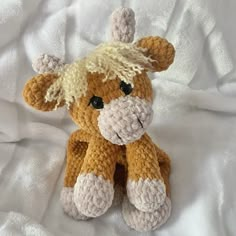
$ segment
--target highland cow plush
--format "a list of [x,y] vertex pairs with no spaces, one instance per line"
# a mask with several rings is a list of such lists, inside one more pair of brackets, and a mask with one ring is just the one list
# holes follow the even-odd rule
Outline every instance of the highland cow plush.
[[36,71],[41,72],[26,83],[23,94],[25,101],[34,108],[43,111],[51,111],[60,107],[66,106],[73,121],[78,125],[79,129],[72,133],[69,139],[67,147],[66,170],[63,188],[61,194],[61,202],[65,213],[77,220],[83,220],[100,216],[107,211],[117,197],[123,195],[122,210],[124,220],[130,227],[139,231],[153,230],[164,224],[170,215],[171,207],[169,182],[170,166],[170,160],[166,153],[154,144],[146,132],[147,128],[151,122],[153,113],[152,106],[153,93],[151,83],[147,71],[156,72],[166,70],[173,61],[175,52],[173,47],[167,40],[152,36],[139,39],[136,43],[132,43],[134,31],[134,14],[131,9],[121,8],[113,13],[112,35],[113,41],[103,43],[98,46],[84,58],[77,60],[71,64],[66,64],[58,58],[43,54],[33,65]]

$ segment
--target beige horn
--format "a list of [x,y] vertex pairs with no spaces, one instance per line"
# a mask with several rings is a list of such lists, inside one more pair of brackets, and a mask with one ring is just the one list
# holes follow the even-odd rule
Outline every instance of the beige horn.
[[59,71],[65,64],[63,60],[55,56],[47,54],[42,54],[32,62],[32,67],[36,73],[40,74],[47,73],[51,73]]
[[134,11],[130,8],[126,8],[122,7],[117,9],[112,13],[111,18],[111,37],[113,41],[118,41],[126,43],[132,43],[133,39],[134,39],[135,29],[135,15]]

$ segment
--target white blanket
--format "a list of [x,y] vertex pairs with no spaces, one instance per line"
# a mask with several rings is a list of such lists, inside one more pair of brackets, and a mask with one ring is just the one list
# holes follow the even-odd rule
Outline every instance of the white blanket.
[[155,115],[149,132],[152,137],[172,158],[171,184],[173,208],[172,215],[168,222],[156,232],[144,235],[175,236],[185,235],[208,236],[236,235],[236,193],[235,189],[236,151],[236,118],[235,27],[235,1],[205,0],[196,1],[158,0],[115,1],[107,0],[2,0],[0,6],[0,235],[54,235],[58,236],[67,235],[136,235],[137,233],[126,226],[121,216],[120,207],[110,209],[104,216],[85,222],[77,222],[63,214],[59,201],[59,196],[63,181],[66,142],[71,131],[76,129],[64,109],[49,113],[36,112],[24,103],[21,95],[24,83],[34,74],[30,62],[41,53],[49,53],[63,58],[68,62],[85,55],[88,51],[101,42],[110,38],[109,17],[112,11],[120,6],[132,7],[136,13],[136,39],[146,35],[159,35],[166,38],[176,46],[176,57],[175,62],[168,71],[152,76],[155,95],[154,107]]

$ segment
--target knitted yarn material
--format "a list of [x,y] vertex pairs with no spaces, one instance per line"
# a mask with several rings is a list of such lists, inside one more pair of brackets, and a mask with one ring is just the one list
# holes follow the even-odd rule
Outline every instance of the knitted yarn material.
[[127,144],[136,140],[140,138],[144,134],[152,119],[153,111],[151,105],[151,103],[137,97],[127,96],[123,97],[112,100],[108,105],[107,103],[100,112],[98,119],[98,124],[101,134],[108,140],[113,143],[118,145],[122,145]]
[[63,107],[64,103],[62,100],[61,104],[57,104],[56,101],[51,101],[53,102],[47,103],[45,101],[45,96],[47,92],[49,86],[56,81],[57,81],[58,77],[56,74],[39,74],[35,76],[25,84],[24,90],[23,92],[23,96],[26,102],[36,109],[38,110],[45,111],[49,111],[53,110],[56,105],[58,106],[62,105]]
[[[81,129],[71,134],[67,145],[66,166],[64,185],[61,194],[61,203],[65,213],[77,220],[84,220],[90,217],[96,217],[105,213],[112,204],[118,204],[123,201],[122,208],[123,217],[127,225],[138,231],[154,230],[164,224],[170,215],[171,210],[169,177],[170,173],[170,160],[167,154],[155,145],[146,133],[152,117],[152,110],[151,106],[153,94],[151,83],[147,71],[159,71],[166,70],[174,60],[175,53],[174,48],[167,40],[153,36],[141,38],[137,43],[131,45],[134,35],[134,28],[135,22],[133,10],[126,8],[120,8],[112,14],[112,34],[113,42],[102,43],[84,58],[67,65],[59,58],[49,55],[43,54],[32,64],[35,71],[42,74],[34,76],[31,80],[26,83],[23,94],[26,102],[33,107],[42,111],[50,111],[60,106],[66,105],[73,120]],[[96,96],[103,106],[98,106],[90,101]],[[129,92],[124,89],[124,85],[129,87]]]
[[64,100],[69,109],[70,104],[75,101],[82,96],[85,96],[87,89],[87,73],[97,73],[104,74],[104,78],[103,81],[112,80],[118,78],[123,81],[132,85],[133,87],[133,79],[137,74],[141,74],[143,70],[152,68],[151,64],[153,61],[149,56],[145,56],[144,53],[146,49],[138,47],[132,44],[128,44],[120,42],[108,42],[100,45],[91,53],[87,57],[65,66],[63,70],[58,72],[59,76],[58,80],[50,86],[45,97],[45,100],[50,102],[56,99],[57,103],[55,110],[59,104]]
[[171,210],[171,202],[168,196],[165,200],[165,201],[161,207],[156,210],[152,212],[147,212],[141,211],[134,207],[129,201],[127,197],[125,197],[123,201],[122,207],[122,211],[123,217],[127,225],[136,230],[142,232],[153,230],[154,230],[162,226],[167,220],[170,216]]
[[85,59],[82,59],[70,65],[66,65],[63,71],[58,73],[59,78],[48,88],[45,98],[45,101],[48,102],[57,101],[56,105],[54,109],[57,109],[58,105],[64,100],[68,108],[69,108],[70,104],[82,96],[86,96],[87,86],[87,71],[85,65]]
[[172,44],[167,41],[167,40],[157,36],[148,36],[150,37],[145,37],[139,40],[136,44],[137,47],[146,48],[145,54],[146,56],[150,56],[153,60],[152,66],[153,66],[154,71],[160,71],[167,70],[169,66],[173,63],[175,55],[175,50]]
[[97,176],[91,173],[87,174],[82,174],[78,176],[77,181],[74,188],[74,200],[75,204],[77,207],[84,215],[92,217],[96,217],[101,215],[105,213],[107,210],[112,204],[114,193],[114,191],[113,186],[111,182],[106,180],[101,176]]
[[128,180],[127,185],[127,195],[131,203],[138,209],[145,212],[151,212],[159,208],[163,203],[166,197],[166,188],[164,182],[160,180],[152,179],[143,179],[141,178],[137,181]]
[[127,43],[131,43],[132,42],[134,38],[135,28],[135,14],[133,10],[129,8],[118,8],[118,9],[114,11],[111,17],[111,37],[113,41],[118,41]]
[[74,189],[70,187],[63,187],[62,191],[61,192],[60,198],[61,204],[65,213],[76,220],[87,220],[88,218],[88,217],[79,212],[74,202]]
[[32,66],[32,67],[36,73],[40,74],[47,73],[52,73],[56,72],[60,70],[64,67],[65,64],[62,59],[56,57],[48,54],[41,54],[37,59],[33,61]]

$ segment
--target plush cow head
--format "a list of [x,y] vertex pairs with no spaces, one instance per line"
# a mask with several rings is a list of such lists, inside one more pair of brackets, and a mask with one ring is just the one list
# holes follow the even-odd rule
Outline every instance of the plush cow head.
[[152,119],[152,89],[150,81],[148,77],[147,71],[157,72],[167,69],[174,59],[174,48],[168,41],[159,37],[147,37],[140,39],[136,44],[117,42],[104,43],[100,45],[86,57],[63,67],[55,73],[47,73],[38,75],[32,78],[25,86],[23,95],[27,103],[37,109],[44,111],[50,111],[64,105],[66,105],[73,120],[83,130],[93,135],[102,136],[109,141],[115,144],[124,145],[139,139],[145,132]]

